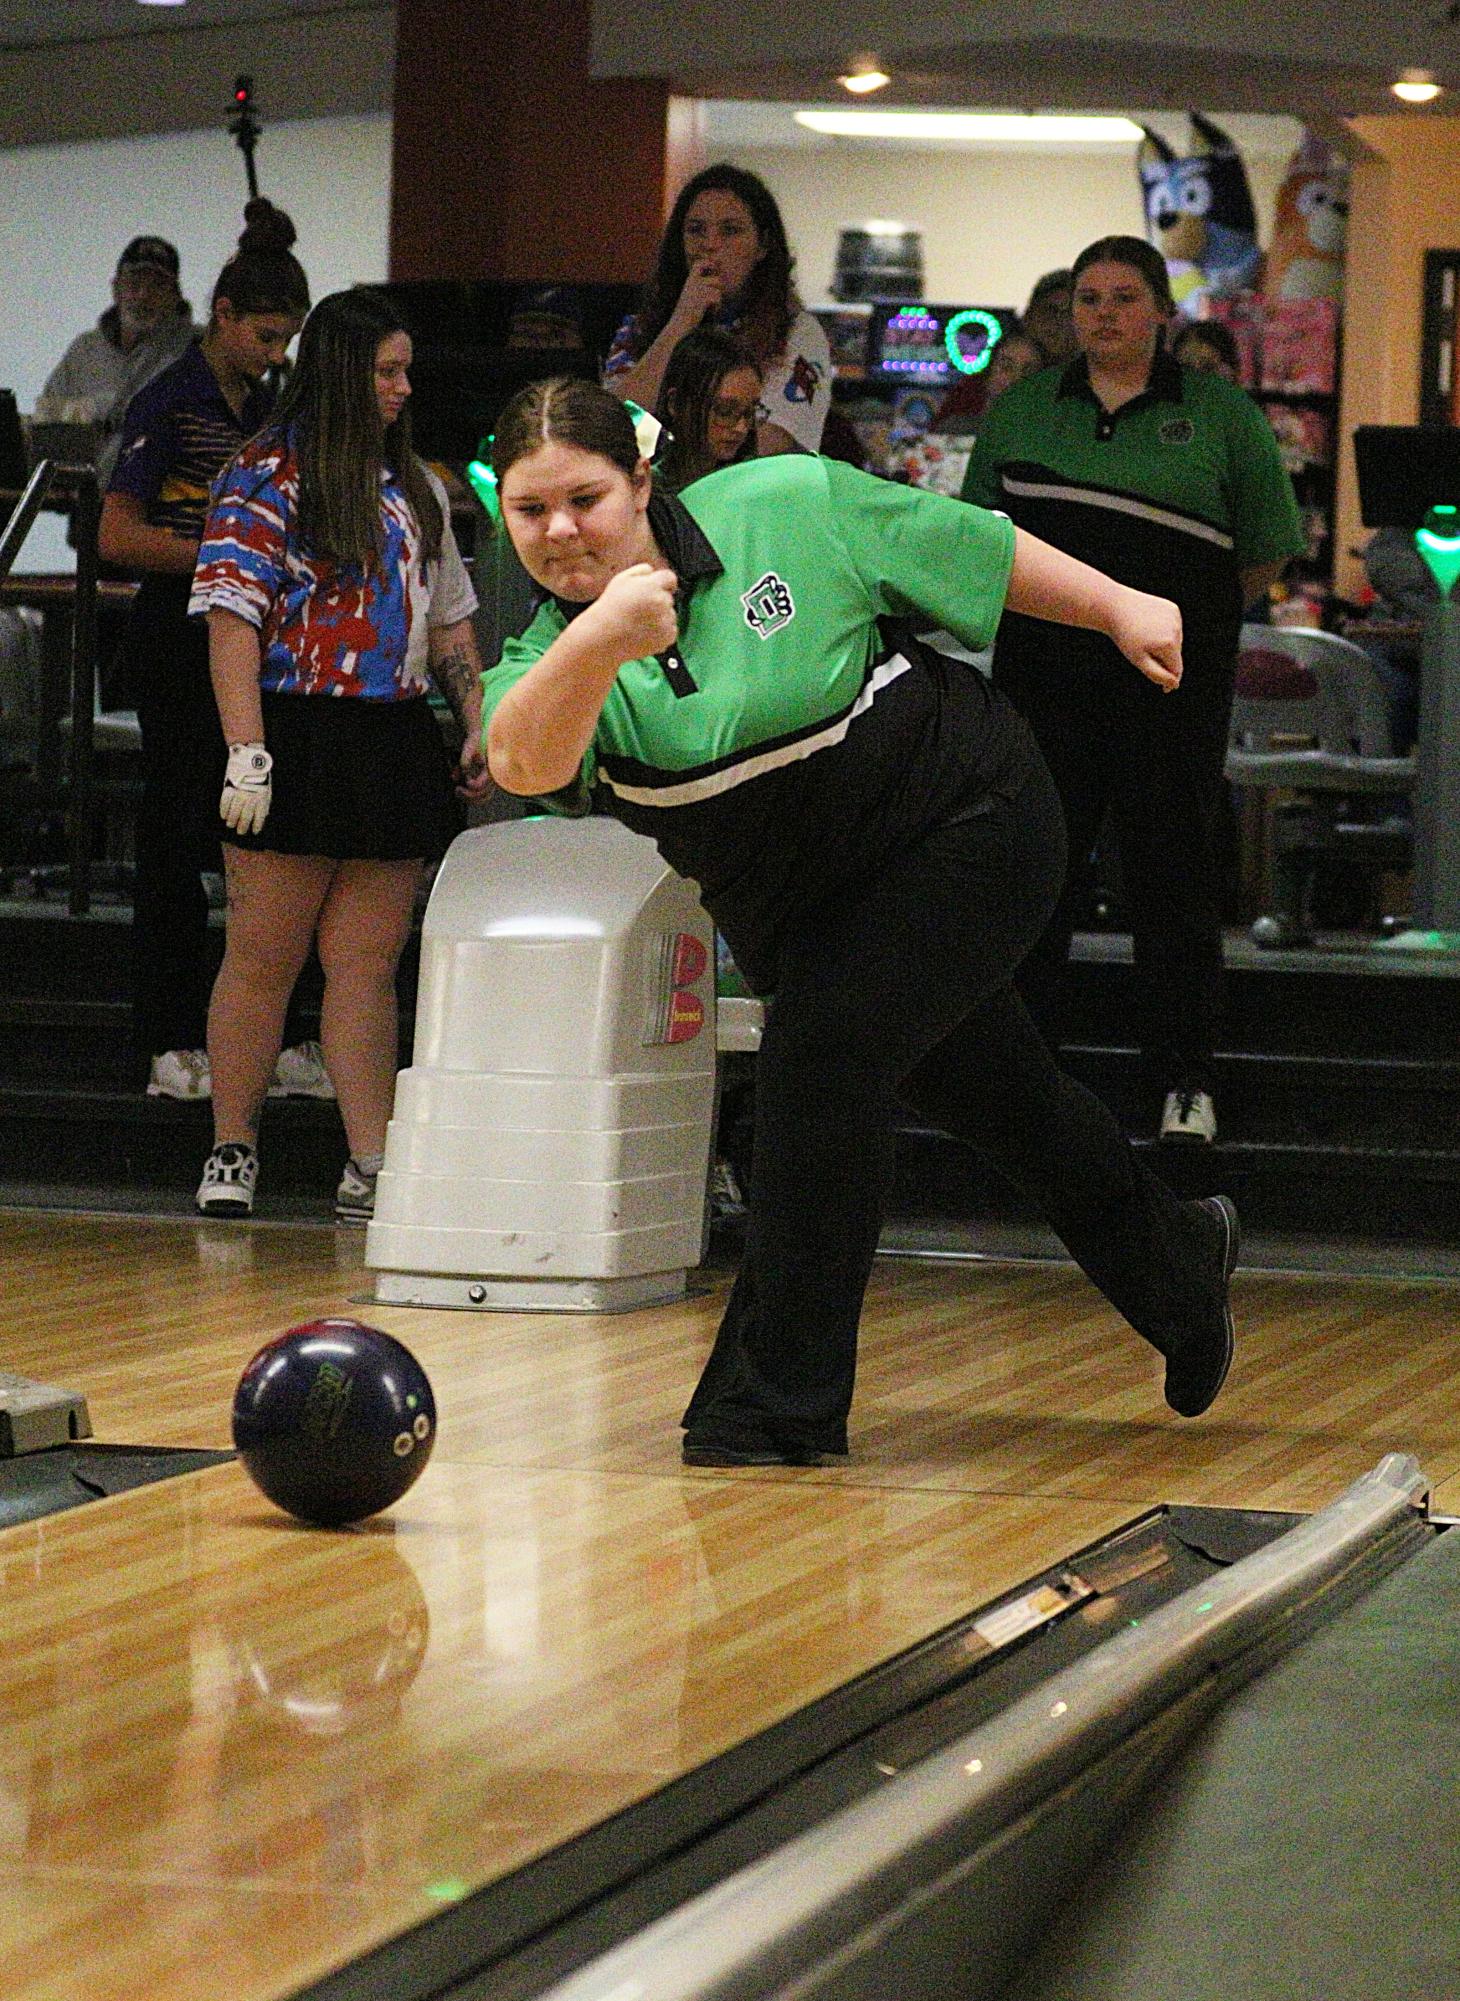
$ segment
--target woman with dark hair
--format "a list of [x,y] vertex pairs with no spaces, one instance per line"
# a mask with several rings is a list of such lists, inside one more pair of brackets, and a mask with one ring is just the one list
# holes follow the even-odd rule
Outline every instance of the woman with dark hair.
[[684,338],[671,355],[660,393],[660,404],[669,439],[655,463],[655,476],[671,493],[722,467],[754,455],[756,414],[763,384],[762,374],[749,352],[734,336],[711,326],[701,326]]
[[1239,383],[1241,371],[1237,343],[1229,328],[1218,321],[1185,320],[1172,335],[1169,344],[1171,355],[1183,367],[1218,373],[1228,382]]
[[831,363],[826,335],[800,302],[792,282],[793,260],[776,200],[759,177],[725,162],[705,168],[681,189],[662,237],[656,269],[641,311],[622,325],[604,368],[604,384],[664,418],[661,395],[664,373],[679,341],[706,321],[738,335],[764,376],[757,434],[758,452],[817,451],[831,394]]
[[[1251,397],[1216,374],[1181,367],[1164,346],[1173,306],[1165,259],[1144,239],[1111,235],[1088,246],[1074,263],[1073,321],[1080,352],[1063,370],[1048,369],[1017,384],[991,409],[978,432],[963,489],[964,499],[1003,510],[1018,525],[1130,586],[1167,591],[1182,611],[1186,668],[1180,689],[1166,701],[1129,676],[1117,650],[1099,633],[1067,634],[1011,608],[998,629],[994,679],[1029,722],[1059,791],[1073,863],[1085,862],[1109,814],[1132,932],[1138,1013],[1135,1028],[1167,1140],[1207,1144],[1216,1136],[1213,1066],[1222,974],[1220,838],[1224,767],[1242,611],[1305,545],[1293,490],[1267,422]],[[1052,1040],[1059,1039],[1059,995],[1076,917],[1069,887],[1020,975],[1021,992]]]
[[988,642],[1002,606],[1101,631],[1156,689],[1175,688],[1181,676],[1179,617],[1171,603],[1121,586],[978,508],[866,475],[822,456],[787,455],[736,464],[672,497],[656,490],[624,407],[594,385],[558,380],[524,390],[498,419],[493,455],[504,523],[521,560],[546,595],[534,623],[483,679],[491,770],[504,788],[570,813],[596,805],[655,841],[667,863],[694,882],[752,991],[771,996],[758,1063],[747,1246],[712,1356],[684,1418],[687,1464],[807,1464],[846,1451],[861,1304],[878,1238],[897,1098],[982,1148],[1035,1195],[1091,1278],[1166,1360],[1166,1402],[1194,1417],[1218,1394],[1233,1352],[1227,1281],[1237,1252],[1236,1217],[1224,1197],[1182,1204],[1135,1155],[1105,1107],[1058,1071],[1009,982],[1054,904],[1064,852],[1057,803],[1025,725],[979,673],[926,647],[897,621],[919,616],[977,650]]
[[248,1215],[255,1197],[258,1118],[279,1047],[286,1000],[313,940],[325,975],[320,1034],[351,1150],[336,1196],[336,1214],[358,1220],[370,1215],[394,1090],[397,1032],[395,974],[425,862],[441,853],[458,827],[445,751],[426,693],[433,678],[450,703],[465,738],[459,770],[464,797],[483,796],[488,786],[480,744],[480,667],[470,618],[477,605],[453,538],[444,488],[413,452],[407,408],[412,343],[388,297],[362,288],[324,298],[306,321],[295,368],[269,425],[237,454],[214,490],[190,606],[207,617],[212,686],[228,756],[220,800],[229,909],[226,950],[208,1013],[215,1137],[196,1200],[204,1214]]
[[[118,458],[102,510],[98,549],[103,559],[142,576],[124,639],[142,736],[143,790],[137,821],[132,937],[133,1036],[149,1066],[148,1095],[190,1099],[208,1097],[211,1086],[205,1039],[211,964],[208,949],[208,901],[201,875],[221,868],[215,807],[223,757],[209,677],[206,633],[188,614],[188,598],[213,480],[267,415],[272,398],[264,379],[283,359],[309,308],[308,280],[290,249],[296,237],[290,218],[261,197],[249,202],[238,248],[215,282],[207,326],[198,341],[139,392],[128,407]],[[294,1041],[281,1055],[274,1090],[331,1096],[317,1045]]]

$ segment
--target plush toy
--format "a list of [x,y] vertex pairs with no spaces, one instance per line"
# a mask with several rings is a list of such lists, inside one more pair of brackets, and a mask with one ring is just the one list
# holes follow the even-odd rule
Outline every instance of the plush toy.
[[1278,189],[1272,246],[1268,251],[1262,288],[1268,298],[1338,300],[1342,294],[1348,203],[1348,162],[1322,139],[1306,130]]
[[1137,158],[1149,235],[1165,257],[1178,310],[1196,317],[1209,297],[1253,288],[1260,268],[1255,210],[1243,162],[1226,133],[1193,111],[1190,122],[1202,149],[1181,157],[1161,136],[1145,127]]

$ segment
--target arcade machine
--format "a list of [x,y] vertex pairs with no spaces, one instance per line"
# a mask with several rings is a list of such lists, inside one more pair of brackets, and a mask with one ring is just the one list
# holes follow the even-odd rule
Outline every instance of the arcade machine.
[[1460,950],[1460,674],[1460,604],[1454,589],[1460,574],[1460,429],[1427,426],[1360,426],[1354,436],[1363,523],[1369,527],[1397,527],[1413,530],[1418,551],[1435,579],[1439,595],[1426,620],[1421,650],[1419,723],[1414,804],[1414,905],[1412,926],[1387,942],[1394,947],[1425,950]]
[[980,383],[1004,330],[1016,317],[1013,308],[930,303],[921,300],[880,299],[837,303],[811,308],[828,337],[832,355],[834,404],[857,432],[867,470],[901,481],[957,495],[972,445],[971,427],[982,404]]

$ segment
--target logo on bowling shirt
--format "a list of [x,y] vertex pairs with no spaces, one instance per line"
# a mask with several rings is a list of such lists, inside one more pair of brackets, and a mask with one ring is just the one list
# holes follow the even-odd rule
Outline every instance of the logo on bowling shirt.
[[1194,423],[1188,418],[1178,418],[1168,420],[1160,425],[1158,433],[1161,442],[1173,444],[1187,444],[1192,443],[1196,435]]
[[763,641],[788,624],[795,615],[794,601],[787,584],[772,570],[763,575],[741,598],[747,624]]

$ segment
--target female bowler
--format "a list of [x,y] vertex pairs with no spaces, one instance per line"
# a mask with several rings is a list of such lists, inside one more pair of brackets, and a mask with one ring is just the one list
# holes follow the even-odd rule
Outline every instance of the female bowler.
[[484,677],[483,717],[490,768],[500,786],[570,813],[601,809],[654,839],[667,863],[694,881],[748,982],[769,1000],[759,1064],[746,1250],[711,1357],[683,1419],[688,1465],[810,1464],[847,1451],[860,1310],[879,1234],[896,1099],[977,1146],[1033,1195],[1086,1273],[1166,1361],[1165,1400],[1182,1415],[1200,1415],[1217,1395],[1232,1359],[1228,1280],[1237,1253],[1236,1215],[1224,1196],[1182,1203],[1137,1158],[1103,1104],[1059,1071],[1012,988],[1012,974],[1048,919],[1063,879],[1064,839],[1054,790],[1025,724],[982,675],[914,638],[904,620],[946,628],[974,649],[988,643],[1004,606],[1104,633],[1157,688],[1175,688],[1181,675],[1180,616],[1168,601],[1119,585],[981,509],[869,477],[831,460],[786,454],[732,466],[672,498],[656,491],[624,405],[597,386],[559,379],[524,389],[498,420],[494,452],[504,523],[543,600],[532,624]]

